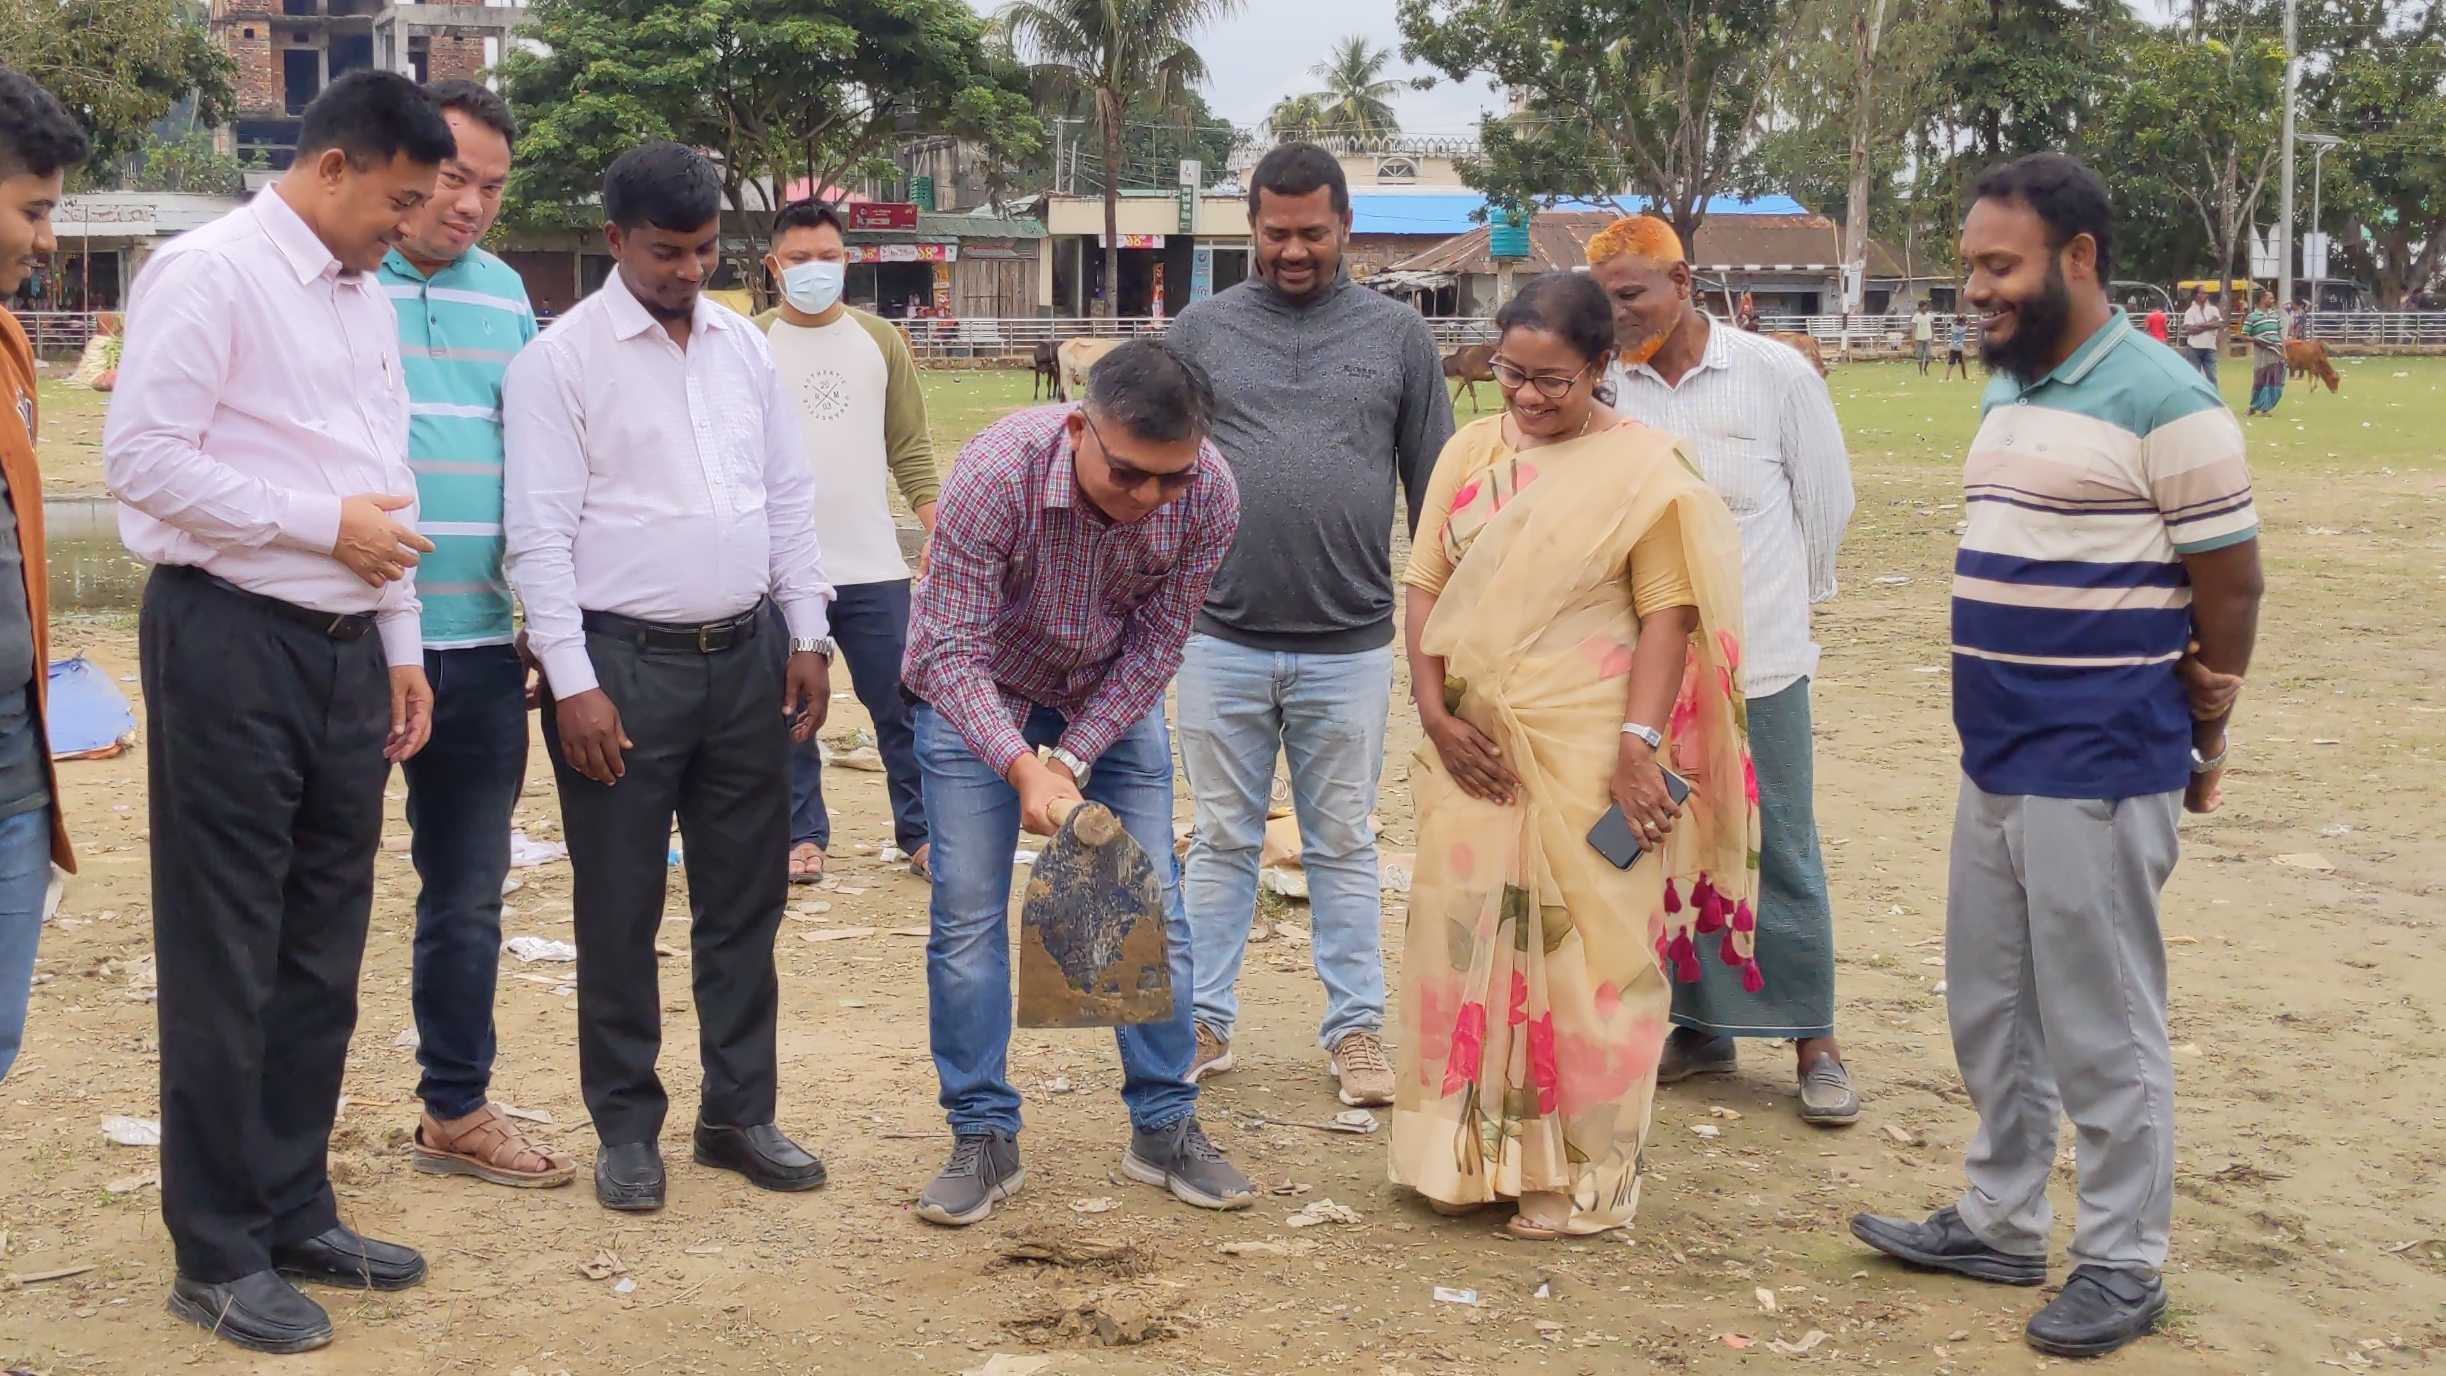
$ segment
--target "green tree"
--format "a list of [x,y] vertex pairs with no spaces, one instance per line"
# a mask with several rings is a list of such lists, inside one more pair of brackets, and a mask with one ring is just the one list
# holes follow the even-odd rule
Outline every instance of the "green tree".
[[[1194,32],[1237,11],[1239,0],[1013,0],[998,11],[995,22],[1013,57],[1029,65],[1042,99],[1092,106],[1107,169],[1121,169],[1127,113],[1136,105],[1176,116],[1185,108],[1184,95],[1207,79],[1207,67],[1190,40]],[[1119,272],[1118,175],[1104,179],[1104,276],[1106,312],[1117,308]]]
[[1266,121],[1266,132],[1271,142],[1278,144],[1315,140],[1325,136],[1327,128],[1323,107],[1314,93],[1301,93],[1286,96],[1276,102],[1269,112]]
[[1041,134],[1018,73],[992,56],[981,20],[960,0],[535,0],[528,43],[502,64],[506,89],[523,129],[506,218],[524,227],[584,227],[597,218],[589,208],[607,163],[640,141],[667,137],[706,151],[721,168],[726,198],[760,252],[764,217],[789,182],[804,176],[819,186],[892,171],[883,155],[896,137],[912,133],[951,134],[983,143],[990,156],[1017,157],[1032,151]]
[[1481,127],[1482,155],[1463,166],[1470,185],[1499,198],[1559,194],[1612,200],[1627,188],[1650,196],[1687,242],[1693,241],[1710,196],[1727,189],[1754,141],[1772,74],[1780,65],[1799,7],[1790,0],[1402,0],[1398,9],[1407,53],[1457,80],[1484,73],[1527,100],[1521,115],[1489,118]]
[[201,7],[182,0],[0,0],[0,58],[45,85],[85,127],[94,141],[84,178],[94,182],[114,176],[120,161],[143,145],[149,129],[183,100],[194,97],[198,122],[212,127],[228,121],[234,108],[234,63],[212,42],[201,21]]
[[[2320,24],[2304,27],[2305,47],[2330,55],[2303,79],[2309,127],[2335,133],[2346,141],[2325,158],[2324,225],[2342,251],[2347,271],[2370,279],[2383,308],[2396,309],[2407,292],[2422,287],[2446,266],[2446,3],[2406,6],[2384,0],[2344,0],[2321,8]],[[2308,156],[2304,149],[2301,175],[2307,196]]]
[[1364,36],[1354,35],[1339,41],[1329,58],[1310,69],[1325,85],[1314,97],[1323,129],[1355,143],[1377,142],[1398,137],[1400,129],[1391,101],[1403,84],[1382,74],[1396,55],[1390,48],[1373,48]]
[[209,132],[192,127],[177,137],[150,136],[129,161],[129,171],[120,180],[127,190],[235,196],[243,190],[243,170],[237,158],[218,151]]
[[[1172,187],[1180,160],[1197,160],[1212,174],[1226,166],[1237,134],[1233,127],[1214,113],[1200,94],[1193,90],[1170,113],[1142,102],[1126,111],[1119,173],[1122,186]],[[1100,151],[1092,153],[1073,139],[1057,144],[1050,138],[1037,154],[1001,173],[1010,185],[1035,188],[1050,187],[1071,194],[1100,194],[1107,178]],[[1040,115],[1049,125],[1060,119],[1076,124],[1088,118],[1089,102],[1040,106]],[[1062,165],[1054,163],[1058,151]]]
[[2150,34],[2132,49],[2130,65],[2103,103],[2089,145],[2106,160],[2157,178],[2177,202],[2193,210],[2213,255],[2212,275],[2230,282],[2238,268],[2247,272],[2246,242],[2279,157],[2284,55],[2281,38],[2243,23],[2221,36],[2193,41],[2168,31]]

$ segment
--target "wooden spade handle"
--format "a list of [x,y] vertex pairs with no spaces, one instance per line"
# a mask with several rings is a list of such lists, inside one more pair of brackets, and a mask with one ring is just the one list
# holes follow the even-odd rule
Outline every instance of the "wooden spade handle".
[[1059,828],[1066,824],[1072,815],[1085,809],[1087,814],[1081,818],[1075,834],[1081,842],[1094,848],[1109,844],[1124,833],[1117,817],[1110,810],[1099,805],[1068,799],[1056,799],[1047,809],[1049,819]]

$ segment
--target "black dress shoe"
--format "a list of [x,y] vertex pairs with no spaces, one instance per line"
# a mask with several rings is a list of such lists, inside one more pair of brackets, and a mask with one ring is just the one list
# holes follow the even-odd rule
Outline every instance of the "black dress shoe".
[[812,1190],[826,1184],[827,1174],[822,1162],[793,1142],[771,1123],[741,1128],[711,1126],[699,1122],[694,1131],[694,1160],[699,1164],[738,1172],[759,1188],[785,1192]]
[[2024,1333],[2030,1346],[2046,1354],[2065,1357],[2093,1357],[2112,1352],[2155,1329],[2168,1304],[2161,1278],[2135,1270],[2086,1265],[2076,1267],[2057,1297],[2030,1319]]
[[665,1174],[657,1146],[651,1142],[603,1146],[599,1151],[594,1174],[598,1201],[608,1209],[627,1212],[654,1211],[664,1206]]
[[178,1276],[167,1301],[168,1312],[238,1346],[265,1353],[290,1354],[323,1347],[332,1341],[333,1330],[324,1309],[271,1270],[263,1270],[226,1283],[208,1284]]
[[426,1264],[418,1252],[406,1246],[365,1238],[343,1225],[335,1225],[323,1233],[300,1243],[274,1247],[270,1254],[276,1271],[292,1280],[378,1291],[404,1290],[418,1285],[426,1278]]
[[2043,1284],[2046,1274],[2045,1256],[2007,1253],[1987,1245],[1963,1222],[1955,1208],[1949,1207],[1932,1214],[1925,1222],[1866,1214],[1855,1215],[1850,1223],[1853,1235],[1879,1251],[1911,1265],[1958,1274],[1993,1283],[2032,1286]]

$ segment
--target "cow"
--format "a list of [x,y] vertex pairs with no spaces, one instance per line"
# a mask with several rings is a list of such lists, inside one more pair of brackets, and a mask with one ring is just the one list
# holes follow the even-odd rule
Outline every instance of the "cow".
[[1491,362],[1496,347],[1490,344],[1473,344],[1459,347],[1442,359],[1442,375],[1449,380],[1459,380],[1470,399],[1473,413],[1481,410],[1473,392],[1477,381],[1494,381]]
[[2330,362],[2324,342],[2315,340],[2290,340],[2285,343],[2285,358],[2288,377],[2301,377],[2314,374],[2333,393],[2339,389],[2340,379]]
[[1039,387],[1055,401],[1066,400],[1061,378],[1059,356],[1059,342],[1047,339],[1034,344],[1032,351],[1032,366],[1031,401],[1038,400]]
[[1116,339],[1101,339],[1078,337],[1062,342],[1057,351],[1059,380],[1072,388],[1084,389],[1090,371],[1095,364],[1124,341]]
[[1787,331],[1768,332],[1766,337],[1780,342],[1792,348],[1806,358],[1821,377],[1827,376],[1828,368],[1817,340],[1807,333]]

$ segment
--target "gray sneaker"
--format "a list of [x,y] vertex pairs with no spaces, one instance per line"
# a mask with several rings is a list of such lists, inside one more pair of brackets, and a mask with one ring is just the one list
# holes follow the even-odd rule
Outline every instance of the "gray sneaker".
[[1123,1173],[1135,1180],[1169,1190],[1177,1198],[1196,1207],[1219,1210],[1246,1209],[1253,1201],[1253,1186],[1208,1139],[1194,1115],[1168,1127],[1151,1131],[1133,1129],[1130,1145],[1122,1160]]
[[1016,1195],[1026,1179],[1015,1137],[1006,1133],[990,1132],[958,1135],[950,1159],[920,1195],[917,1210],[919,1217],[939,1225],[959,1227],[977,1223],[990,1215],[996,1203]]

